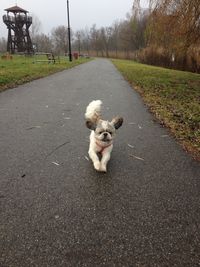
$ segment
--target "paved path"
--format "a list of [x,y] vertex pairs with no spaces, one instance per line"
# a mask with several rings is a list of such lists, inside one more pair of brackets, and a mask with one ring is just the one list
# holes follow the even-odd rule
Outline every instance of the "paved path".
[[[156,123],[148,112],[141,99],[132,89],[108,60],[99,59],[66,71],[18,87],[0,94],[0,201],[1,205],[0,224],[0,267],[53,267],[88,266],[167,267],[195,267],[200,266],[199,191],[200,165],[189,156],[182,149],[170,136],[169,132]],[[92,99],[101,99],[104,103],[104,116],[110,119],[115,115],[122,115],[125,121],[117,137],[107,174],[100,174],[94,171],[91,162],[87,160],[89,130],[84,125],[84,114],[86,106]]]

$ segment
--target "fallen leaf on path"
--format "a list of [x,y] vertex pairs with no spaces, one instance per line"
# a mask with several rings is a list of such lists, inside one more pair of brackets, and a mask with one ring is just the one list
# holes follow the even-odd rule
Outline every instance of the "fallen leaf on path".
[[54,165],[59,166],[60,164],[56,162],[52,162]]
[[41,128],[41,126],[33,126],[31,127],[26,129],[26,130],[30,130],[36,128]]
[[134,155],[130,155],[130,156],[142,161],[144,161],[144,159]]
[[134,146],[130,144],[127,145],[131,148],[134,148]]

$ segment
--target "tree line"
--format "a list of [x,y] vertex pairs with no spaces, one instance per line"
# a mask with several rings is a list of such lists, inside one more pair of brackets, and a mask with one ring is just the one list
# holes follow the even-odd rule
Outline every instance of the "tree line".
[[[196,72],[200,72],[200,9],[199,0],[149,0],[149,6],[145,9],[140,8],[140,0],[134,0],[131,12],[122,20],[113,22],[113,24],[107,27],[98,27],[94,24],[92,27],[78,30],[79,31],[72,31],[72,47],[74,51],[78,51],[81,54],[87,54],[93,56],[132,59],[144,63],[174,68]],[[32,28],[32,39],[36,51],[54,52],[59,55],[68,53],[68,48],[67,27],[63,25],[54,28],[49,35],[39,33],[41,26],[39,19],[35,17]],[[5,38],[0,38],[0,51],[6,48],[6,42]]]

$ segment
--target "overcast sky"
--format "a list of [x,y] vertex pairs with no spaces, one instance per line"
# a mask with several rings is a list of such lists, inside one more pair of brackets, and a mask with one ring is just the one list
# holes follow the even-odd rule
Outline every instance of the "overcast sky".
[[[95,23],[97,27],[104,26],[110,26],[115,20],[119,20],[125,18],[126,14],[131,11],[133,0],[69,0],[70,8],[70,18],[71,26],[72,30],[82,29],[86,27],[90,27]],[[0,11],[0,37],[7,37],[7,32],[6,25],[2,22],[2,15],[7,13],[3,10],[16,4],[30,12],[30,15],[33,14],[37,16],[41,22],[42,26],[41,31],[47,34],[51,32],[52,28],[56,27],[60,25],[67,25],[67,15],[66,6],[67,0],[58,0],[54,1],[46,0],[1,0]],[[146,7],[147,0],[141,0],[141,6]]]

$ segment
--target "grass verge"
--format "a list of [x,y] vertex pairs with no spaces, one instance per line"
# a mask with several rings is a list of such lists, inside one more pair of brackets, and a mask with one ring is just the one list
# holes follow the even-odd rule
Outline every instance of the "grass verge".
[[198,160],[200,160],[200,75],[193,73],[174,70],[156,67],[133,62],[134,61],[122,60],[111,60],[114,64],[123,75],[142,96],[144,101],[155,115],[157,119],[159,119],[160,123],[168,127],[176,138],[183,146],[187,151],[191,152],[194,157]]
[[46,57],[38,56],[32,57],[19,56],[15,55],[12,60],[6,60],[0,58],[0,91],[17,86],[17,85],[25,83],[35,79],[41,78],[59,71],[74,67],[75,66],[89,61],[90,59],[83,58],[69,62],[67,57],[61,57],[59,62],[54,64],[46,62],[37,62],[38,59],[42,60],[46,60]]

